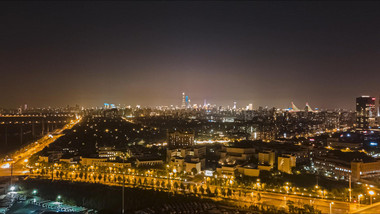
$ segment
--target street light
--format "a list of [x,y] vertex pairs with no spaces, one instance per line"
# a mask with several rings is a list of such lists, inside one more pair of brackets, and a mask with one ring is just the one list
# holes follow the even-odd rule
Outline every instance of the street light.
[[37,190],[33,190],[33,192],[32,192],[34,195],[37,194]]
[[57,197],[57,201],[60,201],[61,197],[61,195],[58,195]]
[[374,191],[371,190],[368,192],[370,196],[370,205],[372,205],[372,196],[375,194]]
[[17,188],[15,186],[11,186],[10,188],[10,192],[11,190],[12,192]]
[[330,214],[332,213],[332,206],[334,203],[335,202],[331,202],[330,205]]
[[362,196],[363,198],[363,194],[359,194],[361,195],[358,195],[358,202],[360,206],[360,200]]

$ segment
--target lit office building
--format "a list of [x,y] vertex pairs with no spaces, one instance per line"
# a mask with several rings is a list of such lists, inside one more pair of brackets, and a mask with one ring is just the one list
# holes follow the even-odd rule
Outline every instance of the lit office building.
[[359,129],[367,129],[371,127],[375,122],[376,111],[375,110],[375,100],[377,100],[373,97],[367,96],[362,96],[357,98],[356,99],[356,127]]
[[168,133],[168,146],[171,148],[181,148],[191,146],[195,145],[194,144],[194,133],[187,132],[183,132],[175,131],[176,132],[172,132]]

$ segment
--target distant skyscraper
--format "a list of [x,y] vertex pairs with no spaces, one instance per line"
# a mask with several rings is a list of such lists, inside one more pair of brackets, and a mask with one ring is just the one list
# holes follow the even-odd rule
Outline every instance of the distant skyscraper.
[[186,108],[189,108],[189,104],[190,100],[189,101],[189,96],[185,96],[185,102]]
[[380,117],[380,95],[379,98],[377,99],[379,99],[378,103],[377,116],[378,117]]
[[233,109],[236,109],[237,107],[237,103],[238,102],[234,101]]
[[253,109],[253,104],[249,104],[246,109],[247,110],[248,110],[252,111]]
[[169,132],[168,135],[168,144],[169,148],[182,148],[195,145],[194,144],[194,133],[189,132],[185,131],[187,132],[173,131],[175,132]]
[[186,97],[184,91],[182,94],[182,103],[181,108],[184,109],[186,108]]
[[363,96],[356,98],[356,124],[357,128],[362,129],[368,129],[375,121],[375,114],[376,116],[375,107],[375,100],[377,100],[373,97],[367,96]]

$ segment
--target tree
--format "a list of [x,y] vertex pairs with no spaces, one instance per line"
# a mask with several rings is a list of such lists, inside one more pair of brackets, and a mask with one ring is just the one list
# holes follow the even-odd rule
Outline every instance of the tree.
[[198,172],[199,171],[195,168],[192,168],[191,171],[193,175],[196,175]]
[[141,185],[142,183],[141,178],[138,179],[138,184]]
[[144,178],[143,184],[145,185],[143,186],[147,185],[147,178]]
[[232,193],[231,189],[228,189],[227,192],[227,196],[231,196],[232,194]]
[[209,187],[207,187],[206,192],[210,197],[211,195],[211,191]]
[[204,191],[205,191],[203,187],[201,185],[199,189],[202,195],[203,193],[204,195]]
[[185,190],[185,186],[181,181],[180,188],[183,190]]
[[175,190],[177,191],[178,187],[179,187],[177,182],[174,182],[174,186],[173,184]]
[[214,191],[215,196],[218,196],[219,192],[217,186]]
[[221,192],[224,197],[226,196],[226,193],[225,189],[222,189]]

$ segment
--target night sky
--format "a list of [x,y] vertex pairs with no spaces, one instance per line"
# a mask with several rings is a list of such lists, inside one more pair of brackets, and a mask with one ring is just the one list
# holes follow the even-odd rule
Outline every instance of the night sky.
[[292,100],[301,108],[307,101],[313,107],[354,109],[355,97],[363,94],[380,96],[380,4],[375,2],[185,2],[83,2],[36,2],[32,3],[14,2],[0,2],[0,61],[1,79],[0,107],[17,107],[26,103],[34,107],[75,105],[86,106],[101,106],[104,102],[133,105],[181,105],[181,92],[186,92],[193,103],[202,104],[204,99],[213,104],[232,106],[235,100],[241,108],[251,102],[254,107],[263,106],[289,107]]

